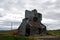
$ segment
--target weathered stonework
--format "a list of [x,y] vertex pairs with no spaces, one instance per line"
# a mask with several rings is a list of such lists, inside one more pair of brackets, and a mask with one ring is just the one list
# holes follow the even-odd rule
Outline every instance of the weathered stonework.
[[31,11],[26,10],[25,13],[25,17],[22,22],[18,29],[17,35],[27,35],[25,36],[34,35],[45,35],[47,33],[46,26],[45,25],[41,23],[42,18],[42,14],[38,13],[36,9],[35,9]]

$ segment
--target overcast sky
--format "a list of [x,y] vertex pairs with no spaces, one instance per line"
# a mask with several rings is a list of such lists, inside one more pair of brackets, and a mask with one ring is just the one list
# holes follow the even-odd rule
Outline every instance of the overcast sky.
[[17,29],[22,21],[22,20],[25,16],[25,12],[26,8],[28,10],[38,9],[36,10],[41,13],[43,18],[42,21],[42,23],[46,25],[48,30],[51,30],[60,29],[60,0],[0,0],[0,30],[8,30],[6,29],[10,30],[11,28],[11,22],[12,24],[13,29]]

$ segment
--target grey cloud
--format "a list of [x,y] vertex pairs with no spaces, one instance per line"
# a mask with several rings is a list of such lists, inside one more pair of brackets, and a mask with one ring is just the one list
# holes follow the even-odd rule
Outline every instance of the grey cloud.
[[4,22],[0,22],[0,30],[11,30],[11,26],[12,24],[12,29],[17,29],[21,23],[22,22],[18,22],[14,21],[16,22],[12,21],[2,21]]
[[[58,10],[59,9],[60,10],[60,0],[56,0],[56,2],[51,2],[51,0],[48,0],[48,1],[44,2],[45,0],[0,0],[0,8],[3,8],[5,10],[1,13],[6,14],[5,16],[11,12],[11,14],[13,14],[13,12],[11,11],[12,9],[11,8],[15,8],[18,9],[20,11],[24,12],[24,10],[28,9],[29,11],[30,9],[37,9],[38,11],[41,12],[43,15],[43,17],[48,19],[60,20],[59,16],[60,17],[60,13],[54,11],[55,9]],[[6,21],[2,23],[1,25],[7,25],[10,26],[11,21],[8,22]],[[19,22],[14,22],[14,21],[12,22],[13,25],[18,25],[21,24]],[[18,12],[17,13],[15,11],[14,14],[16,13],[17,14]],[[57,24],[58,26],[60,26]],[[53,26],[52,24],[51,26]],[[44,14],[45,11],[45,14]],[[55,6],[53,7],[53,6]],[[52,6],[52,7],[51,7]],[[14,11],[14,10],[13,11]],[[7,14],[6,14],[7,13]],[[2,15],[1,15],[2,16]],[[3,15],[4,16],[4,15]],[[12,19],[13,20],[13,19]],[[59,22],[58,22],[59,23]]]
[[59,16],[60,18],[60,13],[51,12],[47,12],[47,14],[43,16],[45,18],[57,20],[60,20]]
[[[48,1],[42,4],[43,12],[42,13],[44,18],[52,19],[56,20],[60,20],[59,16],[60,18],[60,12],[56,12],[59,10],[60,10],[60,0],[55,0],[57,1],[53,3],[49,1]],[[53,5],[54,5],[54,7],[49,7]],[[44,14],[45,11],[46,14]],[[39,8],[39,7],[38,6],[38,8]],[[55,10],[57,11],[54,11]]]
[[0,26],[11,26],[11,24],[14,26],[20,25],[20,22],[16,22],[8,21],[3,21],[5,22],[0,22]]
[[45,26],[46,24],[47,30],[53,30],[54,29],[55,30],[60,29],[60,23],[58,21],[55,25],[55,23],[48,23],[50,24],[43,23]]
[[16,3],[12,0],[2,0],[2,2],[0,2],[0,7],[2,7],[6,10],[8,10],[12,7],[17,7],[15,8],[20,9],[24,7],[24,2],[23,4],[22,0],[16,0],[17,2]]
[[60,24],[51,24],[47,26],[48,31],[49,30],[53,30],[54,29],[55,30],[60,29]]
[[0,13],[0,17],[3,17],[2,13],[1,15]]
[[0,28],[0,30],[11,30],[11,28],[6,27],[4,28]]

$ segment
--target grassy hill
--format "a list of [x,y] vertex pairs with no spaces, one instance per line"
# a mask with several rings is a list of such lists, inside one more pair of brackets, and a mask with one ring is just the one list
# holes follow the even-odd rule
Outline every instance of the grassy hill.
[[51,35],[60,36],[60,30],[50,30],[48,31],[49,35]]
[[13,31],[9,30],[7,31],[0,31],[0,39],[3,40],[20,40],[18,39],[25,40],[29,39],[32,40],[38,38],[60,38],[60,30],[52,30],[46,31],[49,33],[47,35],[41,36],[31,36],[27,37],[25,36],[17,36],[12,33],[17,32],[17,30],[11,30]]

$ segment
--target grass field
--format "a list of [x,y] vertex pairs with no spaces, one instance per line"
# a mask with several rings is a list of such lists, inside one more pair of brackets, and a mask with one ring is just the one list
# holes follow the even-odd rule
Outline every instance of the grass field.
[[14,34],[12,33],[17,31],[15,30],[11,31],[0,31],[0,40],[29,40],[27,39],[32,40],[33,40],[37,38],[60,38],[60,30],[49,30],[47,35],[43,36],[30,36],[28,37],[24,36],[20,36],[12,35]]

